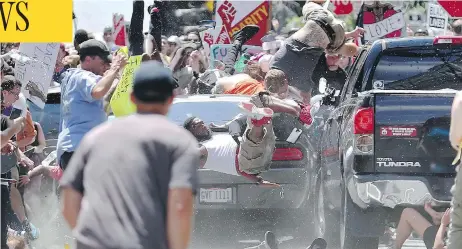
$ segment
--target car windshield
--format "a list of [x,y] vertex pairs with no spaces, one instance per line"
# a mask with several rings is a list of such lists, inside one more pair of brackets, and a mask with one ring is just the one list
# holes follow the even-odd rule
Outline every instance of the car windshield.
[[376,89],[397,90],[437,90],[449,88],[457,90],[461,90],[462,70],[462,49],[443,49],[427,48],[425,49],[405,50],[401,49],[386,51],[382,54],[377,64],[372,80],[372,88]]
[[32,118],[34,121],[40,123],[44,132],[46,139],[57,139],[59,131],[60,115],[60,92],[56,93],[52,93],[48,94],[47,100],[44,109],[40,109],[39,107],[32,103],[28,101],[28,105],[31,112]]
[[189,117],[193,116],[197,116],[207,124],[214,123],[220,125],[225,123],[233,119],[237,115],[242,112],[241,111],[238,106],[238,102],[224,101],[215,101],[211,102],[178,102],[172,105],[169,112],[168,116],[170,120],[179,125],[183,125],[184,121]]

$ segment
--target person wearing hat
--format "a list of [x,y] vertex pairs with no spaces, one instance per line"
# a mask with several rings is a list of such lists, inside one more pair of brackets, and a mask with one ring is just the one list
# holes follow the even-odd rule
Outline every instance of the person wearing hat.
[[90,39],[89,36],[88,32],[82,29],[80,29],[76,31],[74,37],[74,42],[73,40],[75,50],[79,51],[80,49],[80,44]]
[[113,28],[111,27],[105,27],[103,31],[103,39],[105,43],[108,48],[108,49],[112,51],[116,46],[114,42],[113,32]]
[[179,37],[175,35],[171,35],[167,40],[168,46],[166,52],[166,56],[172,57],[174,52],[179,48],[181,42]]
[[112,56],[110,52],[102,41],[91,39],[80,44],[80,68],[72,68],[63,73],[61,83],[61,109],[60,132],[58,137],[57,150],[58,157],[61,167],[65,169],[73,153],[78,146],[84,135],[93,128],[107,120],[107,117],[103,107],[103,98],[108,92],[119,73],[126,64],[126,58],[122,55],[116,55],[111,63]]
[[339,54],[349,57],[356,55],[358,51],[358,47],[353,43],[345,43],[346,39],[360,37],[365,31],[361,28],[356,28],[353,32],[345,33],[343,22],[335,18],[333,14],[324,8],[319,4],[311,1],[307,1],[303,8],[303,14],[305,25],[286,40],[286,42],[276,53],[271,68],[282,70],[287,76],[290,85],[300,90],[305,104],[309,104],[311,97],[311,91],[315,84],[311,79],[313,72],[320,57],[325,51],[330,54]]
[[[170,121],[166,116],[173,102],[174,90],[178,85],[174,79],[170,70],[164,67],[162,63],[154,61],[142,62],[135,72],[131,97],[137,109],[137,113],[108,122],[97,127],[86,135],[61,179],[61,186],[63,190],[63,216],[73,230],[78,249],[91,248],[128,248],[187,249],[192,225],[194,197],[198,181],[196,170],[199,164],[199,156],[198,143],[188,131]],[[91,185],[90,191],[84,188]]]

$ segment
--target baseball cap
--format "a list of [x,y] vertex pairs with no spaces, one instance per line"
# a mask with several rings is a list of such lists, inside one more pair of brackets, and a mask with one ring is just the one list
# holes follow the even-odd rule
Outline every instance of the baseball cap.
[[108,49],[106,45],[102,42],[98,40],[94,39],[90,39],[80,44],[80,49],[79,54],[82,58],[85,56],[98,56],[106,62],[109,63],[113,60],[112,59],[111,53]]
[[89,36],[87,32],[88,31],[82,30],[84,29],[80,29],[76,31],[74,37],[74,42],[78,44],[80,44],[88,40],[89,40]]
[[108,33],[112,33],[113,31],[112,27],[105,27],[103,31],[104,34]]
[[135,72],[133,83],[133,93],[136,98],[137,99],[143,102],[157,102],[160,100],[165,99],[166,96],[172,96],[174,89],[178,88],[178,83],[173,77],[172,73],[170,69],[164,67],[162,63],[155,61],[149,61],[147,62],[143,62],[140,66]]
[[171,36],[166,40],[170,43],[174,43],[179,45],[180,43],[181,42],[179,37],[174,35]]

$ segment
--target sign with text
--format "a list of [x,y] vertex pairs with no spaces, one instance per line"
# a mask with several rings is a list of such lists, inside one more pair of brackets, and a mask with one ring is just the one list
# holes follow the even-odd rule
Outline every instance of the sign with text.
[[438,32],[443,32],[447,29],[448,23],[448,15],[446,11],[438,4],[427,3],[427,30],[433,29]]
[[381,127],[380,130],[381,130],[380,134],[381,136],[390,137],[416,137],[417,135],[417,129],[414,127],[393,126],[392,126],[388,126],[384,127]]
[[116,117],[124,116],[132,114],[136,111],[136,107],[131,100],[130,95],[132,90],[133,82],[134,71],[139,67],[142,61],[142,56],[132,56],[128,58],[128,63],[125,67],[123,71],[122,76],[112,97],[111,96],[110,104],[112,111]]
[[406,27],[404,15],[400,10],[395,8],[396,7],[389,3],[382,3],[378,1],[372,2],[365,2],[361,7],[357,17],[356,26],[364,28],[366,32],[363,38],[358,42],[359,44],[383,38],[388,38],[401,37],[406,35]]
[[23,57],[27,57],[27,60],[17,60],[14,69],[16,78],[22,82],[22,92],[25,97],[40,108],[43,109],[45,105],[48,91],[52,78],[54,72],[60,44],[58,43],[20,43],[19,52]]
[[38,1],[16,0],[0,0],[0,14],[1,18],[0,25],[0,42],[28,42],[32,43],[61,42],[69,43],[73,41],[72,4],[72,0],[56,0]]
[[[210,61],[212,62],[215,60],[223,61],[223,60],[226,56],[233,45],[231,44],[215,44],[211,46],[210,51]],[[254,55],[262,52],[263,51],[261,47],[257,46],[244,45],[242,48],[242,53],[248,53],[252,55]]]
[[216,24],[215,28],[204,33],[204,37],[213,42],[210,44],[230,44],[234,33],[240,30],[247,25],[258,25],[260,28],[259,32],[250,40],[245,44],[261,46],[261,42],[260,40],[267,32],[270,26],[269,23],[271,21],[270,14],[270,1],[266,0],[254,1],[240,1],[218,0],[216,4],[215,18]]
[[399,12],[395,14],[379,22],[378,22],[371,24],[365,24],[364,27],[365,31],[366,31],[364,35],[365,40],[368,41],[379,39],[389,34],[398,30],[401,30],[406,25],[405,23],[404,14],[401,12]]

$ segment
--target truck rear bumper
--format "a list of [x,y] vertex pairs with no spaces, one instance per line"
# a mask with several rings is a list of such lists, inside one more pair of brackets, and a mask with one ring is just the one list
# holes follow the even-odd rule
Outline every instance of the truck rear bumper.
[[[401,176],[390,174],[383,174],[379,175],[354,175],[348,183],[348,189],[353,202],[362,208],[375,207],[383,207],[394,208],[397,206],[423,206],[426,202],[431,201],[442,204],[449,203],[451,199],[450,188],[454,182],[451,179],[442,177],[439,181],[434,179],[430,181],[425,176]],[[438,184],[431,184],[431,182],[438,182]]]

